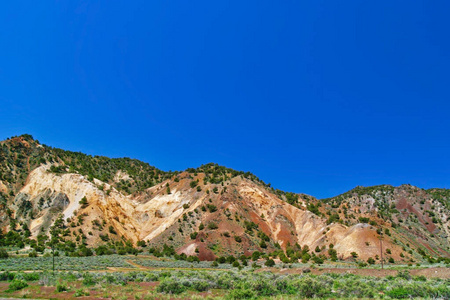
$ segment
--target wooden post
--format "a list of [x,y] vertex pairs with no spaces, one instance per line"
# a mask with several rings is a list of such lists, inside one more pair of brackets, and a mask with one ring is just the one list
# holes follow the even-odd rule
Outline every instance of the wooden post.
[[54,249],[54,242],[52,242],[52,254],[53,262],[52,264],[53,274],[55,270],[55,264]]
[[380,240],[380,253],[381,265],[382,270],[383,268],[383,251],[382,242],[383,238],[382,231],[379,238]]

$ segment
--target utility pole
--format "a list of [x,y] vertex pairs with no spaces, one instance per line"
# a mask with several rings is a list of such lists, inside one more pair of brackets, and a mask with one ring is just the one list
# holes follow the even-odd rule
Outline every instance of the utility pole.
[[382,244],[383,236],[383,232],[381,231],[379,239],[380,241],[380,253],[381,265],[382,270],[383,268],[383,248]]
[[54,243],[52,243],[52,257],[53,261],[52,264],[53,274],[55,270],[55,263],[54,248]]

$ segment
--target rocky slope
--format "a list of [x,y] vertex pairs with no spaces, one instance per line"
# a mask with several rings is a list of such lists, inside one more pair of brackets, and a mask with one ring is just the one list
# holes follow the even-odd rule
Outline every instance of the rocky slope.
[[287,193],[269,187],[252,174],[240,172],[213,164],[209,164],[182,172],[164,172],[137,160],[95,157],[41,145],[29,135],[12,138],[0,143],[0,225],[5,233],[11,231],[30,240],[39,239],[48,232],[58,218],[62,219],[62,235],[73,249],[82,245],[89,247],[125,240],[130,244],[148,245],[157,247],[166,244],[174,247],[177,252],[209,260],[222,255],[250,255],[256,251],[267,253],[279,250],[286,252],[309,249],[312,256],[333,257],[340,259],[377,259],[380,254],[380,237],[383,238],[384,255],[394,260],[415,261],[432,257],[450,257],[448,236],[450,232],[449,190],[435,189],[427,191],[407,185],[398,187],[384,186],[365,188],[360,187],[334,198],[319,200],[307,195]]

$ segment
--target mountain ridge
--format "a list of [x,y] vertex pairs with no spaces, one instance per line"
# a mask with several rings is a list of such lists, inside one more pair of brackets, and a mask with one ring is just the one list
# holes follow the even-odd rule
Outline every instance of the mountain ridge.
[[111,251],[119,252],[133,245],[156,247],[167,243],[178,253],[211,260],[223,255],[251,255],[256,252],[265,253],[280,251],[280,259],[317,259],[377,259],[379,236],[384,235],[389,252],[385,254],[393,260],[414,261],[449,256],[448,236],[450,229],[449,206],[450,190],[437,188],[426,190],[408,185],[397,186],[383,185],[368,187],[357,187],[336,197],[317,199],[308,195],[281,191],[273,188],[251,173],[238,171],[211,163],[183,171],[165,172],[138,160],[127,158],[109,158],[102,156],[92,156],[41,145],[28,134],[1,141],[0,170],[0,198],[3,209],[0,220],[0,226],[18,238],[28,235],[25,244],[36,245],[32,240],[47,235],[59,218],[65,242],[60,249],[68,254],[106,244]]

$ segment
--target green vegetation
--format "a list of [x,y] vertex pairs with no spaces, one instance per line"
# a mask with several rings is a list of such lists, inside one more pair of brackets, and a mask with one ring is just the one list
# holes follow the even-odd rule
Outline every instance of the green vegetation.
[[[62,272],[20,273],[0,272],[0,281],[9,281],[9,288],[0,292],[1,296],[9,296],[18,291],[31,291],[41,289],[37,283],[55,287],[54,293],[73,292],[74,297],[85,296],[101,288],[105,293],[97,295],[106,298],[120,298],[145,292],[146,298],[165,298],[165,294],[172,298],[192,298],[198,293],[210,291],[209,297],[221,299],[276,299],[321,298],[381,298],[396,299],[419,298],[435,298],[446,299],[450,298],[449,280],[435,279],[430,279],[414,276],[410,276],[408,272],[399,272],[397,276],[388,276],[388,278],[366,277],[350,274],[331,274],[315,275],[307,274],[293,275],[284,275],[267,272],[258,273],[246,271],[230,270],[226,271],[168,270],[159,271],[107,272]],[[147,285],[140,286],[136,283],[155,282],[153,289]],[[52,294],[44,294],[40,297],[52,298]],[[240,263],[235,261],[237,268]],[[47,289],[47,293],[52,290]]]
[[17,291],[25,288],[28,287],[28,283],[25,280],[21,279],[13,279],[10,283],[8,289],[5,291],[10,292]]
[[208,229],[213,230],[214,230],[218,229],[218,225],[215,223],[212,222],[208,224]]
[[[143,190],[172,177],[178,172],[164,172],[148,164],[135,159],[125,158],[111,158],[100,156],[87,155],[79,152],[74,152],[51,147],[45,145],[39,146],[39,142],[33,139],[32,135],[23,135],[18,138],[12,138],[0,144],[0,180],[7,183],[19,183],[18,187],[25,182],[26,176],[30,171],[42,164],[47,163],[53,163],[49,171],[60,174],[77,172],[86,176],[88,180],[92,180],[96,178],[113,186],[117,189],[127,194]],[[123,178],[118,181],[113,179],[120,170],[131,178]],[[25,143],[29,144],[28,148]]]
[[447,209],[450,209],[450,189],[432,188],[434,189],[428,189],[426,192],[430,195],[436,200],[443,204]]
[[5,249],[1,248],[0,249],[0,259],[5,259],[9,257],[9,255],[7,251]]

